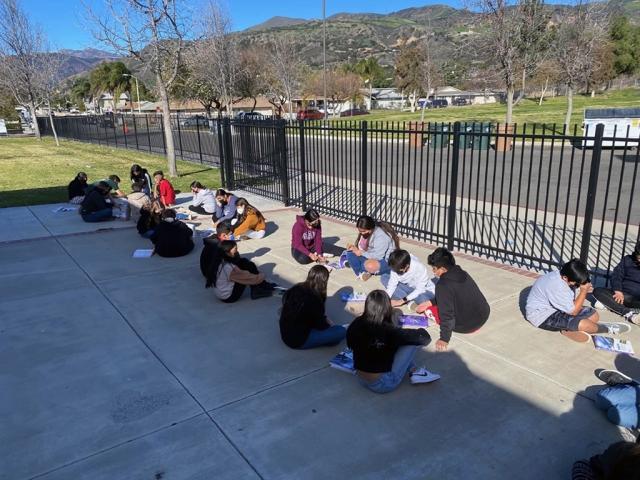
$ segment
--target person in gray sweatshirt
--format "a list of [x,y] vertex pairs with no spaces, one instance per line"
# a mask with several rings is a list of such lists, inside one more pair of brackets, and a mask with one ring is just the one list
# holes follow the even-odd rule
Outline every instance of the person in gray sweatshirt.
[[198,181],[194,181],[190,186],[191,191],[193,195],[192,205],[189,206],[189,210],[197,214],[208,215],[213,215],[216,211],[216,199],[212,192]]
[[381,275],[391,272],[387,261],[392,252],[399,247],[399,238],[389,223],[374,220],[371,216],[362,216],[357,219],[356,226],[359,233],[355,244],[348,244],[347,247],[346,257],[348,266],[351,267],[358,278],[363,281],[367,281],[372,275]]

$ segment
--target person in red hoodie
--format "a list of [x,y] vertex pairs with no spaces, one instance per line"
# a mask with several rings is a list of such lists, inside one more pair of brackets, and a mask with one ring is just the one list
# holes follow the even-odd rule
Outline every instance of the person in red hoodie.
[[322,234],[320,217],[317,211],[310,209],[303,215],[296,217],[296,221],[292,229],[291,255],[299,264],[309,264],[313,262],[326,263],[326,260],[323,255],[322,244]]
[[163,171],[157,171],[154,173],[154,177],[156,184],[154,188],[154,194],[155,198],[160,200],[166,209],[167,208],[175,204],[176,196],[175,191],[171,183],[167,180],[164,177]]

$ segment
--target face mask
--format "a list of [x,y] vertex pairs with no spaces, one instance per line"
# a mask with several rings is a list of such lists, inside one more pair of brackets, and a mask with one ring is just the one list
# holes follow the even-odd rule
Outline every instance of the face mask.
[[237,212],[240,216],[241,215],[244,213],[244,208],[237,208]]
[[365,234],[361,234],[361,235],[364,239],[368,239],[370,237],[371,233],[367,233]]
[[228,202],[224,200],[220,200],[219,202],[222,207],[223,205],[223,207],[227,205],[228,203]]

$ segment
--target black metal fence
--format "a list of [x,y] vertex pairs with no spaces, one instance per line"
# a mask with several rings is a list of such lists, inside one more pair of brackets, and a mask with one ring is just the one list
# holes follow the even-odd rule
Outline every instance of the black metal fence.
[[[207,125],[184,125],[183,119],[171,117],[177,157],[221,168],[223,184],[230,189],[241,188],[290,205],[310,208],[352,222],[363,213],[391,223],[402,235],[535,270],[546,270],[578,256],[588,263],[595,278],[607,279],[613,266],[636,244],[640,222],[640,196],[634,195],[639,183],[639,138],[629,138],[616,131],[606,137],[602,125],[591,132],[574,129],[570,132],[554,125],[492,125],[484,123],[393,123],[356,121],[287,123],[281,120],[210,120]],[[59,135],[65,138],[165,154],[162,125],[158,116],[116,116],[111,126],[99,117],[68,117],[55,119]],[[44,132],[51,133],[47,120],[41,119]]]

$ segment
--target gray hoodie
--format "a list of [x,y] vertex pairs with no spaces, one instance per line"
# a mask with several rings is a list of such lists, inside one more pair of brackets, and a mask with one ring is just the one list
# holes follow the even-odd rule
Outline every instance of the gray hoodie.
[[385,230],[380,227],[375,227],[369,239],[367,250],[362,252],[362,256],[368,259],[372,259],[379,260],[383,259],[387,260],[396,247],[392,238]]

